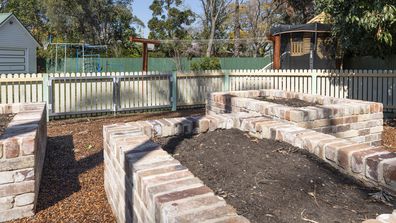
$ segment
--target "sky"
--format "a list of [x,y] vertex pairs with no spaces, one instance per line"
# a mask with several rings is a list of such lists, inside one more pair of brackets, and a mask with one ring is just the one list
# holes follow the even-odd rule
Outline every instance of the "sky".
[[[146,25],[146,28],[143,29],[141,33],[143,37],[147,37],[149,33],[149,30],[147,26],[147,22],[151,19],[152,15],[151,11],[149,8],[152,2],[152,0],[134,0],[133,4],[132,5],[133,14],[143,21]],[[183,3],[185,7],[191,9],[195,12],[199,13],[201,8],[200,1],[198,0],[184,0],[184,3]]]

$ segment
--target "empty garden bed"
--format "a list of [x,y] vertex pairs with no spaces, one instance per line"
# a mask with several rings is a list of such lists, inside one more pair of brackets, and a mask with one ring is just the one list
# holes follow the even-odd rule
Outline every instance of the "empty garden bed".
[[376,192],[360,185],[339,173],[334,171],[331,167],[306,153],[288,144],[276,141],[255,139],[238,130],[227,130],[225,131],[217,131],[188,138],[179,137],[175,138],[163,138],[156,140],[170,153],[220,196],[226,199],[228,203],[236,208],[239,214],[243,215],[253,222],[360,222],[368,218],[373,218],[378,214],[391,212],[393,208],[377,200],[369,194]]

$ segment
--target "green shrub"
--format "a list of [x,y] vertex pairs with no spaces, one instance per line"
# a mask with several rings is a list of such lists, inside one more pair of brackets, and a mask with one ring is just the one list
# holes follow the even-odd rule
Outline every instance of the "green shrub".
[[190,67],[192,71],[196,71],[211,70],[221,70],[221,67],[220,60],[217,58],[210,57],[206,57],[191,63]]

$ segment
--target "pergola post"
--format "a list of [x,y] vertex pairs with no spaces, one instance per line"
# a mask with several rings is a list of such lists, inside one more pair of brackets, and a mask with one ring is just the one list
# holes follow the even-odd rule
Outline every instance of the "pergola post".
[[130,39],[131,42],[135,42],[142,43],[143,45],[143,56],[142,54],[143,59],[143,63],[142,70],[143,72],[147,72],[148,70],[148,44],[159,45],[160,43],[160,41],[147,39],[139,38],[135,38],[131,36]]
[[273,69],[281,69],[281,35],[276,35],[274,36],[273,37],[274,46],[273,63]]

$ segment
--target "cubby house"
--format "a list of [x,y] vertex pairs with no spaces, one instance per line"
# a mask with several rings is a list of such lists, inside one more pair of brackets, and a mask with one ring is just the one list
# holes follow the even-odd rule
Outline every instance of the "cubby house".
[[272,39],[274,48],[273,61],[273,69],[336,69],[335,47],[329,43],[329,39],[331,36],[331,25],[327,24],[324,24],[323,13],[310,21],[306,24],[292,25],[276,25],[271,28],[270,33],[270,38]]

